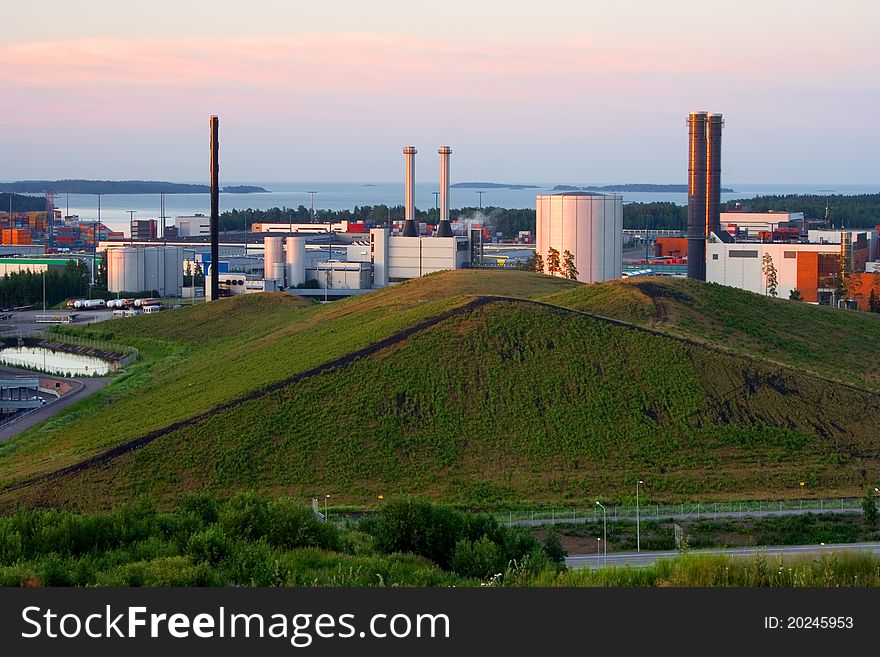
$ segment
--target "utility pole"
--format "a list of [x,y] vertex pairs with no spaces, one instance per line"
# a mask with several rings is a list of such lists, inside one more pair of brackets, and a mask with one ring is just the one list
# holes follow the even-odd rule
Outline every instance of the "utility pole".
[[134,237],[133,222],[133,215],[138,212],[135,210],[128,210],[130,211],[126,211],[130,214],[130,244],[133,244]]
[[477,191],[477,193],[479,196],[479,208],[482,213],[482,195],[486,192],[482,191]]

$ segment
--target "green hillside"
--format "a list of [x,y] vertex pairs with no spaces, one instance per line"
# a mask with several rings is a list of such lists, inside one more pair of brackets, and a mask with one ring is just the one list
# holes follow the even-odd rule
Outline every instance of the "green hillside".
[[[651,324],[650,296],[621,285],[579,286],[524,272],[458,272],[438,275],[329,306],[314,305],[279,295],[261,295],[104,325],[113,339],[141,346],[149,361],[110,388],[87,413],[74,411],[0,449],[1,502],[99,509],[144,497],[172,507],[183,493],[194,490],[224,497],[241,488],[305,498],[331,493],[336,504],[372,505],[378,495],[419,494],[483,509],[527,501],[583,505],[584,500],[627,494],[636,477],[649,477],[654,499],[798,496],[800,480],[823,495],[858,494],[880,475],[880,446],[875,429],[880,419],[880,395],[789,368],[550,305],[508,298],[518,294],[585,308],[605,294],[603,307]],[[712,307],[683,299],[704,287],[722,303],[728,290],[681,281],[658,283],[696,318],[702,306],[705,326],[723,325]],[[794,312],[829,322],[821,309],[754,298],[751,315],[780,325]],[[839,339],[857,340],[874,319],[839,312]],[[796,357],[798,350],[769,351],[777,362]],[[668,315],[655,325],[685,333]],[[227,331],[215,324],[235,317]]]
[[873,347],[880,343],[880,315],[845,311],[766,297],[733,288],[683,279],[651,277],[580,286],[543,297],[546,302],[640,325],[734,352],[749,355],[864,388],[880,391],[880,352]]
[[576,285],[570,282],[524,272],[491,272],[463,271],[434,276],[324,306],[284,294],[263,294],[223,300],[170,312],[106,322],[79,333],[135,346],[141,350],[142,359],[99,394],[60,413],[57,417],[0,445],[0,488],[19,480],[54,472],[130,440],[178,422],[370,345],[468,301],[475,294],[537,296]]

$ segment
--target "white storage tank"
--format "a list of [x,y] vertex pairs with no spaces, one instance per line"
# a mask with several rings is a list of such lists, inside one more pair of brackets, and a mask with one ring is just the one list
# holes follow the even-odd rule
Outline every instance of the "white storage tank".
[[152,246],[148,247],[133,247],[113,248],[107,249],[108,279],[108,289],[112,292],[138,292],[156,290],[163,296],[178,296],[183,282],[183,249],[175,246]]
[[621,195],[592,194],[584,192],[567,192],[556,194],[538,195],[536,201],[536,253],[542,256],[546,273],[550,273],[548,260],[550,247],[559,251],[561,265],[565,250],[572,252],[578,281],[589,283],[620,278],[622,273],[623,204]]
[[286,237],[286,265],[287,287],[295,287],[300,284],[304,284],[306,279],[306,262],[305,241],[303,238],[291,237]]
[[276,281],[283,286],[284,265],[283,250],[283,237],[264,237],[264,278]]

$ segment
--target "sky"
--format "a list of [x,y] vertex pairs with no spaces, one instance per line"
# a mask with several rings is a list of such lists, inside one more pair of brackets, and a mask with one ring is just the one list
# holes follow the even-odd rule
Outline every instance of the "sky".
[[208,116],[220,116],[221,181],[403,181],[403,145],[417,146],[417,178],[435,182],[439,175],[438,146],[452,146],[451,181],[606,183],[686,183],[688,111],[721,112],[725,117],[722,157],[723,179],[734,182],[871,184],[880,172],[880,38],[880,3],[873,0],[740,0],[723,3],[685,0],[399,1],[284,0],[119,2],[115,0],[13,0],[3,7],[0,45],[0,180],[78,178],[208,181]]

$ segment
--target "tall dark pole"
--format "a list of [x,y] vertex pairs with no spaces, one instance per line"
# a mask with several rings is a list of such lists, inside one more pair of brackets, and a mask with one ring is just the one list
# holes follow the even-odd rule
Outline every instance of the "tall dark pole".
[[477,191],[477,193],[479,196],[479,208],[481,212],[482,210],[482,195],[486,192],[482,191]]
[[689,132],[688,197],[688,223],[687,228],[688,262],[687,278],[705,280],[706,267],[705,258],[707,227],[707,137],[706,130],[707,112],[691,112],[687,120]]
[[217,116],[210,116],[210,157],[211,179],[210,187],[211,205],[210,227],[211,235],[211,299],[216,301],[219,297],[219,185],[218,181],[219,175],[219,158],[218,129],[219,121]]

